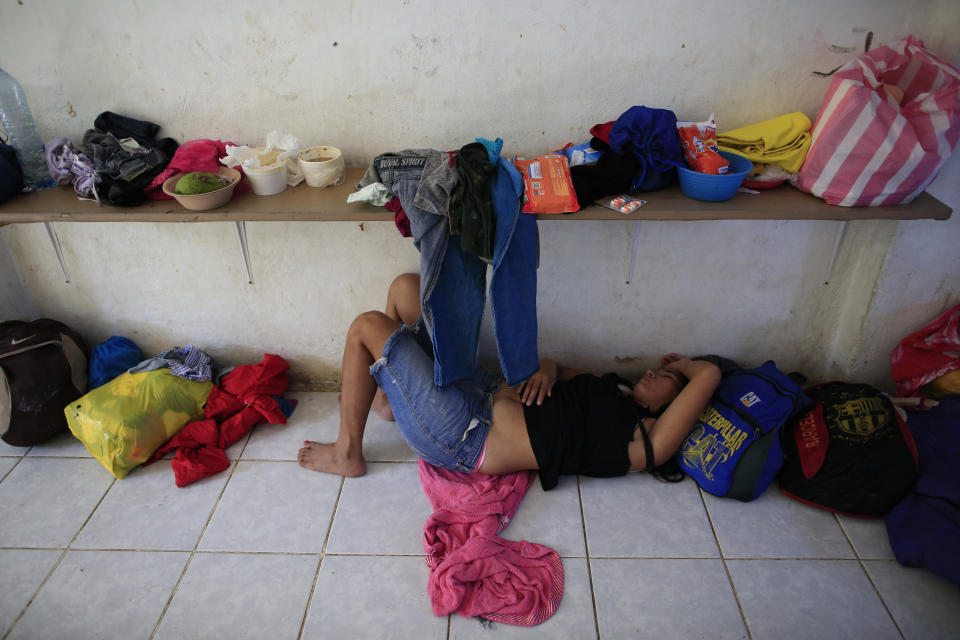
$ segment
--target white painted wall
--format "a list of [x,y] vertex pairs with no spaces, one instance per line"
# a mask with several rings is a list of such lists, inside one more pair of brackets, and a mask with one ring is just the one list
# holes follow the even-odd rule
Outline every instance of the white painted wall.
[[37,307],[26,290],[15,263],[10,253],[2,243],[0,243],[0,322],[12,319],[32,319],[38,316]]
[[[0,65],[23,83],[43,136],[66,135],[77,141],[104,109],[154,121],[179,141],[205,136],[255,145],[271,128],[294,134],[306,145],[330,144],[343,148],[349,165],[363,166],[377,153],[409,147],[457,148],[477,136],[504,137],[506,154],[535,155],[588,137],[586,130],[636,104],[672,108],[680,119],[700,119],[715,111],[722,130],[800,109],[813,118],[829,82],[810,73],[832,69],[862,51],[869,30],[875,47],[912,32],[939,56],[952,61],[960,48],[960,12],[950,0],[904,3],[885,0],[693,2],[305,2],[33,2],[0,4]],[[633,226],[628,222],[541,222],[540,350],[573,365],[634,374],[665,350],[723,353],[752,365],[768,358],[816,377],[854,377],[889,388],[887,356],[898,339],[959,299],[960,220],[943,222],[855,222],[830,285],[822,283],[839,223],[797,221],[643,222],[636,279],[625,284]],[[289,358],[300,385],[336,386],[344,332],[355,313],[382,306],[387,285],[395,273],[417,269],[417,252],[387,223],[268,223],[247,223],[256,284],[247,285],[233,224],[57,223],[73,282],[65,284],[42,224],[0,228],[0,281],[20,278],[0,291],[4,300],[25,290],[37,312],[75,325],[93,344],[115,333],[132,337],[149,353],[191,341],[225,362],[250,361],[269,351]],[[956,157],[931,190],[954,208],[960,208]],[[495,354],[487,322],[482,345],[485,360]]]

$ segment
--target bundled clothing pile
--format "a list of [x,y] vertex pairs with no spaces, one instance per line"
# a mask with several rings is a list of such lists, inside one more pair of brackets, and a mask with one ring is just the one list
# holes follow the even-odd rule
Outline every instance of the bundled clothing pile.
[[176,450],[176,455],[171,462],[177,487],[181,487],[224,470],[230,466],[224,450],[248,433],[254,425],[264,421],[274,424],[285,424],[294,404],[281,397],[288,387],[287,362],[279,355],[265,354],[264,359],[256,365],[242,365],[230,370],[210,392],[204,410],[205,418],[189,423],[164,445],[154,453],[147,464],[153,463],[169,451]]
[[137,206],[147,199],[145,189],[168,164],[178,148],[178,143],[172,138],[157,138],[160,126],[152,122],[139,120],[107,111],[97,117],[94,124],[95,128],[86,132],[81,147],[93,164],[96,174],[95,188],[98,200],[117,206]]
[[886,516],[887,533],[896,558],[904,566],[922,567],[960,586],[960,469],[957,465],[960,447],[960,304],[943,312],[922,328],[906,336],[891,353],[891,368],[899,395],[921,397],[920,408],[932,404],[932,408],[908,411],[906,424],[916,444],[919,456],[919,476],[909,493]]
[[90,392],[64,409],[69,429],[112,474],[121,479],[136,467],[152,464],[169,451],[176,450],[176,455],[171,462],[177,486],[182,487],[226,469],[230,464],[224,450],[262,421],[283,425],[297,404],[282,397],[288,386],[287,362],[279,356],[266,354],[260,363],[224,369],[210,356],[192,345],[178,346],[143,360],[139,347],[128,338],[114,336],[95,347],[89,363]]
[[69,403],[63,410],[70,430],[105,467],[118,478],[122,478],[135,468],[146,462],[154,452],[188,423],[203,417],[203,407],[214,385],[212,381],[217,365],[209,356],[193,346],[176,347],[138,364],[141,354],[139,347],[128,339],[114,337],[96,346],[90,361],[89,377],[97,386],[77,401]]
[[559,554],[546,546],[525,541],[510,541],[498,537],[515,513],[535,477],[531,471],[503,475],[469,474],[435,468],[421,459],[419,465],[421,483],[434,511],[425,524],[424,545],[430,570],[428,589],[435,615],[440,616],[456,613],[465,617],[480,617],[490,621],[523,626],[539,625],[555,612],[563,596],[563,568]]
[[626,192],[654,191],[671,185],[677,180],[676,168],[685,165],[681,143],[677,130],[677,118],[672,110],[635,106],[627,110],[615,121],[594,125],[590,130],[593,137],[590,143],[591,148],[602,152],[596,163],[571,167],[571,175],[580,207],[590,206],[597,198],[610,194]]
[[77,149],[67,138],[60,137],[50,140],[45,146],[46,161],[51,174],[61,185],[72,184],[79,197],[122,207],[136,206],[147,200],[146,189],[167,166],[179,147],[173,138],[158,139],[159,125],[106,111],[96,118],[94,128],[85,132],[82,145]]

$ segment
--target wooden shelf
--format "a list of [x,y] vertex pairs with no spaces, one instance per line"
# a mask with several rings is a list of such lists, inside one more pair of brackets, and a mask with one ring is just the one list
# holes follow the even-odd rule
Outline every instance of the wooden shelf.
[[[341,186],[316,189],[303,184],[273,196],[258,196],[249,192],[237,195],[226,206],[207,212],[186,211],[174,200],[150,201],[136,208],[120,208],[79,200],[70,187],[60,187],[14,197],[0,207],[0,224],[47,222],[191,222],[264,221],[393,221],[393,213],[366,203],[346,204],[346,198],[364,170],[353,168],[347,170],[344,182]],[[756,195],[739,193],[730,200],[718,203],[700,202],[684,196],[677,186],[640,195],[648,204],[631,214],[625,215],[600,206],[591,206],[573,214],[538,215],[538,219],[556,221],[597,220],[685,220],[770,219],[793,220],[928,219],[946,220],[952,213],[952,209],[926,192],[911,203],[897,206],[849,208],[828,205],[819,199],[785,185]]]

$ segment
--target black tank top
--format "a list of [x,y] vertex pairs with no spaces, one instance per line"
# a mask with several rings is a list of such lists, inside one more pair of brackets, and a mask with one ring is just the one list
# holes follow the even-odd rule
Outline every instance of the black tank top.
[[639,419],[649,414],[646,409],[635,404],[607,378],[602,379],[590,374],[581,374],[568,381],[556,383],[550,396],[540,405],[524,406],[525,421],[532,448],[538,463],[540,480],[544,490],[549,490],[557,485],[559,475],[578,474],[596,477],[612,477],[626,474],[630,467],[628,447]]

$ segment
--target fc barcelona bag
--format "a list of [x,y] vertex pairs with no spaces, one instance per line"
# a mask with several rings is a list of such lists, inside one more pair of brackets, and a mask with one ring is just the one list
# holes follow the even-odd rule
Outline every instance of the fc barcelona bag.
[[887,397],[870,385],[844,382],[831,382],[810,388],[806,391],[816,403],[812,410],[793,425],[784,438],[786,460],[779,481],[782,493],[809,505],[850,515],[879,518],[892,509],[909,491],[918,477],[918,455],[915,443],[903,420]]
[[0,436],[7,444],[23,447],[37,445],[68,428],[63,411],[65,406],[85,394],[87,381],[87,350],[82,338],[68,326],[51,319],[39,319],[32,322],[14,320],[0,323]]
[[703,489],[717,496],[734,498],[746,502],[755,499],[768,487],[783,464],[783,453],[780,439],[781,431],[788,422],[808,409],[811,401],[794,381],[777,369],[772,360],[759,367],[737,370],[725,376],[678,452],[677,459],[680,465]]

